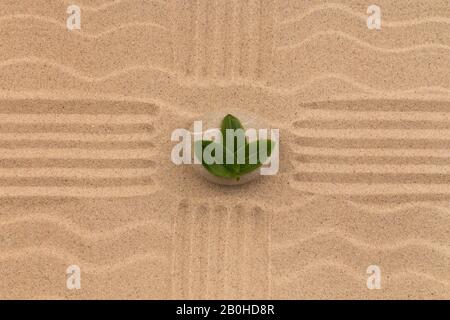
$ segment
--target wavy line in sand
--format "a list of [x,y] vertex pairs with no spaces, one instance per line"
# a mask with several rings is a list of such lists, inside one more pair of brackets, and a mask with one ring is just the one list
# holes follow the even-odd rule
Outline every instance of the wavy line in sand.
[[317,32],[313,34],[307,38],[298,43],[288,45],[278,46],[274,49],[281,51],[291,50],[295,50],[323,36],[337,36],[342,37],[363,47],[376,51],[386,53],[401,53],[419,50],[430,49],[435,49],[450,50],[450,46],[446,45],[438,44],[424,44],[407,47],[397,48],[388,48],[378,47],[371,44],[363,41],[351,35],[344,32],[334,30],[325,31]]
[[424,202],[418,202],[408,203],[396,205],[392,208],[382,207],[377,207],[345,199],[344,201],[349,204],[356,208],[372,214],[379,214],[383,215],[388,214],[398,213],[402,211],[407,211],[411,209],[420,208],[429,209],[437,211],[440,216],[446,218],[450,217],[450,201],[449,203],[449,207],[435,205],[435,204]]
[[54,225],[66,231],[67,233],[75,235],[86,241],[95,241],[112,239],[116,238],[125,233],[148,227],[155,227],[158,231],[165,232],[170,232],[171,228],[170,224],[164,223],[158,220],[140,221],[126,224],[122,226],[112,229],[99,231],[95,231],[85,228],[84,228],[68,219],[61,217],[55,217],[50,215],[41,214],[32,216],[15,218],[8,220],[0,221],[0,227],[7,227],[9,226],[27,223],[46,223]]
[[[115,0],[110,2],[106,2],[100,5],[95,7],[82,4],[79,4],[80,8],[84,10],[91,11],[102,11],[114,6],[118,5],[122,3],[128,3],[126,2],[132,3],[132,1],[130,0]],[[147,0],[147,2],[155,3],[163,6],[167,6],[167,3],[163,1],[157,0]],[[68,5],[74,4],[71,2],[73,1],[62,0],[60,1]]]
[[302,85],[287,88],[264,85],[264,83],[247,79],[223,80],[211,79],[203,80],[191,78],[163,67],[155,66],[148,66],[140,65],[127,67],[119,70],[115,70],[103,76],[97,77],[92,77],[78,72],[75,68],[69,67],[51,60],[37,57],[25,57],[23,58],[16,58],[5,60],[0,63],[0,68],[16,65],[29,64],[47,65],[52,67],[81,81],[92,83],[105,81],[125,75],[129,75],[131,72],[140,71],[157,71],[176,78],[180,85],[191,88],[200,87],[218,87],[222,88],[237,87],[241,86],[246,87],[264,90],[273,93],[283,95],[297,95],[302,89],[306,89],[314,85],[314,83],[326,80],[340,80],[361,90],[366,93],[379,94],[398,94],[422,92],[425,93],[439,93],[450,94],[450,88],[435,86],[425,86],[401,90],[392,90],[390,91],[377,89],[355,80],[343,74],[335,73],[327,73],[316,76],[304,81]]
[[[438,215],[443,218],[450,218],[450,202],[448,202],[448,207],[441,205],[436,205],[435,202],[429,202],[423,201],[415,202],[411,202],[403,204],[398,204],[386,206],[387,205],[376,206],[378,205],[370,205],[363,203],[358,202],[343,198],[338,199],[340,200],[365,214],[374,214],[384,216],[388,215],[391,216],[395,213],[400,214],[406,212],[410,215],[409,210],[414,209],[422,208],[426,210],[431,210]],[[329,199],[329,197],[322,195],[317,194],[311,196],[305,201],[299,205],[297,204],[293,209],[292,206],[287,206],[288,210],[281,210],[281,212],[292,212],[294,213],[315,202],[324,199]],[[427,213],[428,216],[431,213]]]
[[32,256],[39,256],[51,258],[59,260],[67,264],[68,265],[75,264],[79,265],[84,272],[92,274],[105,273],[110,273],[124,268],[137,263],[154,261],[155,262],[165,262],[169,259],[163,255],[151,254],[137,254],[113,263],[100,265],[84,261],[78,257],[67,253],[55,247],[30,247],[26,248],[7,252],[0,253],[0,261],[6,261],[15,259],[20,260],[26,260]]
[[[446,242],[446,232],[444,227],[450,223],[450,205],[437,205],[432,202],[416,202],[397,205],[366,205],[343,198],[334,199],[316,194],[312,200],[305,204],[284,210],[277,211],[277,215],[285,216],[298,222],[300,218],[305,216],[312,209],[325,212],[321,216],[312,217],[307,224],[309,229],[317,231],[311,234],[325,235],[329,233],[345,238],[347,233],[351,239],[352,235],[369,243],[373,239],[379,244],[382,238],[384,243],[395,243],[399,240],[410,241],[407,235],[396,232],[401,229],[413,237],[422,237],[416,241],[427,239],[429,244]],[[283,245],[285,239],[289,240],[302,232],[297,229],[294,224],[292,228],[286,229],[279,241]],[[429,228],[434,224],[440,224],[441,233],[431,233],[423,232],[422,236],[415,231],[418,224],[425,228]],[[374,224],[371,232],[359,230],[354,220],[361,218],[364,224]],[[381,225],[389,225],[392,231],[387,233],[377,227],[377,223]],[[380,230],[383,235],[381,239],[379,234]],[[309,235],[305,241],[310,239]]]
[[443,255],[450,257],[450,248],[446,245],[438,244],[434,242],[421,239],[417,239],[397,240],[393,245],[385,244],[373,245],[353,237],[339,230],[331,228],[318,228],[310,235],[300,238],[292,240],[284,241],[281,243],[272,243],[271,248],[274,252],[290,250],[294,247],[305,242],[312,241],[318,238],[322,238],[324,236],[332,236],[337,239],[334,243],[337,241],[346,242],[357,248],[359,248],[365,251],[376,250],[381,250],[394,251],[403,249],[411,246],[429,249],[435,252],[438,252]]
[[[308,264],[300,269],[287,274],[280,275],[277,280],[277,284],[282,285],[288,282],[295,281],[294,277],[298,277],[300,273],[304,273],[306,271],[311,270],[315,272],[319,271],[321,269],[330,268],[337,269],[345,273],[351,277],[360,281],[367,278],[366,270],[362,269],[360,273],[359,273],[353,268],[345,264],[344,263],[320,259],[316,261]],[[406,270],[404,271],[399,271],[395,273],[390,273],[390,277],[393,278],[408,277],[421,278],[438,283],[445,286],[450,286],[450,282],[447,282],[437,278],[429,274],[424,273],[411,270]],[[310,274],[305,274],[305,276],[310,276]]]
[[[120,25],[103,31],[96,34],[91,34],[83,32],[75,31],[70,31],[70,35],[74,35],[82,38],[91,39],[98,39],[107,35],[115,32],[119,30],[123,30],[135,27],[148,27],[156,29],[167,33],[171,33],[169,29],[161,25],[155,23],[147,22],[134,22]],[[4,21],[25,20],[30,19],[54,25],[67,31],[67,26],[63,23],[57,20],[53,19],[43,16],[32,15],[26,14],[16,14],[14,15],[0,16],[0,23]]]
[[21,297],[21,299],[28,300],[68,300],[68,297],[55,295],[32,295],[34,296]]
[[285,87],[280,87],[270,86],[260,82],[247,79],[223,80],[212,79],[204,80],[191,80],[188,78],[182,79],[178,78],[181,85],[192,88],[199,87],[216,87],[223,88],[238,87],[240,86],[258,89],[281,95],[292,96],[298,94],[302,89],[306,89],[314,85],[314,83],[326,80],[339,80],[355,87],[366,93],[385,95],[385,94],[392,95],[410,93],[436,93],[450,94],[450,88],[447,88],[439,86],[424,86],[401,90],[383,90],[371,87],[361,82],[359,82],[343,74],[335,73],[325,73],[303,81],[303,84],[287,88]]
[[107,80],[113,78],[119,77],[123,75],[126,75],[134,71],[157,71],[169,75],[176,77],[177,75],[176,73],[169,70],[169,69],[157,66],[152,66],[150,65],[146,66],[142,65],[132,66],[110,72],[110,73],[103,76],[95,77],[88,76],[78,72],[75,68],[66,66],[49,59],[42,58],[31,56],[32,57],[14,58],[5,60],[0,63],[0,67],[5,67],[24,64],[35,64],[39,65],[50,66],[68,75],[85,82],[102,82]]
[[[54,224],[64,229],[68,232],[73,233],[86,240],[101,240],[113,238],[132,230],[147,226],[153,226],[158,225],[158,229],[170,230],[169,224],[160,224],[155,221],[131,223],[113,230],[103,231],[94,231],[83,228],[67,219],[59,217],[53,217],[49,215],[36,215],[38,216],[21,217],[1,222],[0,227],[29,222],[46,222]],[[343,238],[352,243],[356,241],[356,246],[361,246],[370,248],[374,247],[361,241],[352,239],[333,229],[325,229],[321,228],[308,237],[293,241],[275,247],[275,249],[295,245],[293,242],[311,240],[322,235],[335,234],[339,237]],[[436,249],[436,245],[431,242],[427,242],[411,239],[389,246],[384,245],[380,248],[391,250],[410,245],[424,245]],[[423,206],[423,204],[406,204],[396,208],[388,209],[381,213],[378,209],[372,212],[378,214],[383,214],[407,210],[410,208],[416,208],[420,205]],[[305,205],[318,198],[318,196],[312,196],[310,200]],[[441,210],[441,207],[431,206],[434,209]],[[356,205],[359,210],[362,206]],[[346,201],[353,205],[354,203],[350,201]],[[441,249],[443,247],[448,249],[446,246],[440,246]]]
[[[327,3],[329,4],[318,5],[313,7],[306,12],[299,16],[282,21],[278,23],[278,25],[289,24],[299,22],[316,12],[325,11],[328,9],[337,9],[348,14],[356,17],[364,21],[367,21],[367,16],[344,5],[335,3]],[[384,18],[382,22],[382,27],[405,27],[432,22],[433,23],[443,23],[450,24],[450,19],[445,17],[426,17],[426,18],[406,20],[402,21],[386,21]]]

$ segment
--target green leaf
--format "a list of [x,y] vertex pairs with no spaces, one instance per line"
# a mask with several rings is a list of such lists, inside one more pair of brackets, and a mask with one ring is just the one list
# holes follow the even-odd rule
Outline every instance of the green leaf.
[[[222,119],[221,130],[223,138],[222,144],[217,148],[223,150],[223,164],[208,164],[204,161],[203,156],[204,149],[212,143],[217,144],[216,142],[210,141],[198,141],[195,145],[195,153],[199,160],[199,151],[202,155],[202,165],[212,174],[219,177],[239,180],[241,176],[251,172],[259,168],[270,156],[275,145],[275,142],[271,140],[260,140],[249,143],[245,142],[245,146],[241,147],[241,149],[237,151],[237,137],[235,137],[234,146],[233,150],[227,148],[226,135],[226,130],[235,130],[240,129],[244,130],[243,126],[237,118],[230,114],[229,114]],[[245,148],[245,164],[237,164],[237,156],[242,149]],[[226,164],[226,154],[230,152],[234,159],[234,163],[230,164]],[[261,156],[260,158],[259,151],[264,144],[266,147],[266,153]],[[214,151],[212,156],[215,157]]]
[[[213,141],[209,141],[204,140],[200,141],[197,141],[194,146],[195,150],[195,153],[198,159],[200,159],[200,151],[202,155],[202,163],[203,167],[209,171],[212,174],[219,177],[228,178],[235,178],[235,174],[231,171],[223,164],[219,164],[215,163],[211,164],[208,164],[204,161],[203,156],[204,149],[212,143],[214,143]],[[215,156],[214,151],[211,155],[214,157]]]
[[[221,127],[221,131],[223,139],[223,146],[228,147],[226,140],[226,130],[228,129],[235,130],[240,129],[244,130],[244,129],[239,119],[230,114],[227,114],[222,121]],[[234,150],[231,150],[235,153],[237,150],[237,137],[235,137],[234,146]]]
[[235,175],[231,172],[222,164],[210,164],[203,163],[205,164],[202,164],[210,173],[216,176],[224,178],[235,178]]
[[[223,151],[224,149],[223,156],[224,166],[231,172],[235,173],[233,174],[238,174],[240,170],[240,167],[236,160],[236,153],[227,148],[223,146]],[[233,163],[229,164],[226,163],[226,155],[227,153],[231,153],[232,157],[233,157],[234,161]]]
[[201,158],[203,163],[203,152],[206,147],[214,141],[201,140],[200,141],[196,141],[194,144],[194,153],[196,157],[199,161]]
[[[275,142],[271,140],[257,140],[259,141],[254,141],[250,143],[245,145],[245,153],[246,155],[245,160],[245,164],[241,164],[239,174],[242,175],[249,173],[261,167],[264,162],[269,158],[273,149],[275,145]],[[262,144],[266,144],[267,152],[260,159],[259,152]],[[251,162],[255,162],[256,159],[256,163],[249,163]],[[253,148],[250,147],[253,146]]]
[[263,165],[260,163],[256,163],[258,164],[249,164],[241,165],[240,168],[240,174],[241,176],[248,173],[252,172],[257,169],[261,167]]
[[221,127],[222,133],[223,134],[226,129],[234,129],[232,130],[240,129],[244,129],[242,125],[238,119],[232,115],[231,114],[227,114],[222,121]]

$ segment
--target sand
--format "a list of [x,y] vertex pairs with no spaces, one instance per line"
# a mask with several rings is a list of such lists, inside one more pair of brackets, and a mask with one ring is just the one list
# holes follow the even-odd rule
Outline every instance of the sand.
[[[360,0],[333,1],[265,0],[77,1],[82,11],[81,30],[66,30],[67,0],[1,1],[0,7],[0,298],[123,299],[223,298],[304,299],[354,298],[363,299],[450,299],[450,87],[450,13],[448,1],[384,0],[376,2],[382,8],[382,30],[368,30],[365,19],[368,3]],[[170,160],[170,133],[177,128],[187,128],[204,114],[231,108],[257,115],[280,130],[280,173],[237,187],[216,186],[199,177],[191,166],[175,166]],[[74,263],[81,268],[81,289],[68,290],[66,268]],[[381,289],[367,289],[367,266],[378,265],[381,270]]]

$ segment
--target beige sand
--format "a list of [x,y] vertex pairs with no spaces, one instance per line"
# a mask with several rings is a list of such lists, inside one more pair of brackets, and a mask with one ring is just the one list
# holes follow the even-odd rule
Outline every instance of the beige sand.
[[[265,0],[78,1],[82,10],[82,31],[65,30],[67,0],[1,1],[0,7],[0,298],[285,298],[290,299],[313,298],[450,298],[450,87],[449,1],[383,0],[376,2],[382,9],[382,31],[367,30],[365,19],[368,3],[360,0],[333,1]],[[206,112],[231,109],[254,113],[281,130],[281,173],[238,187],[216,186],[200,178],[189,166],[177,167],[170,162],[170,133],[176,128],[187,127]],[[81,290],[66,289],[66,267],[78,264],[82,272]],[[382,270],[382,289],[368,291],[366,268],[374,263]]]

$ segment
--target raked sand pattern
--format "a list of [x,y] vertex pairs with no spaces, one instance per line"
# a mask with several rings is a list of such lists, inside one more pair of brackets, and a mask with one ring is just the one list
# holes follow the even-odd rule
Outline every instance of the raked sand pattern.
[[[70,298],[170,298],[370,298],[450,298],[450,7],[448,1],[386,0],[377,1],[382,10],[382,30],[368,30],[366,8],[373,3],[361,1],[235,0],[99,1],[36,0],[0,1],[0,298]],[[215,186],[199,178],[189,166],[177,167],[170,162],[172,129],[187,127],[204,113],[232,108],[258,114],[281,131],[281,165],[279,174],[236,188]],[[66,9],[71,3],[81,6],[81,30],[66,30]],[[73,263],[81,267],[81,290],[66,289],[66,268]],[[369,290],[366,285],[368,265],[379,265],[382,273],[381,290]]]

